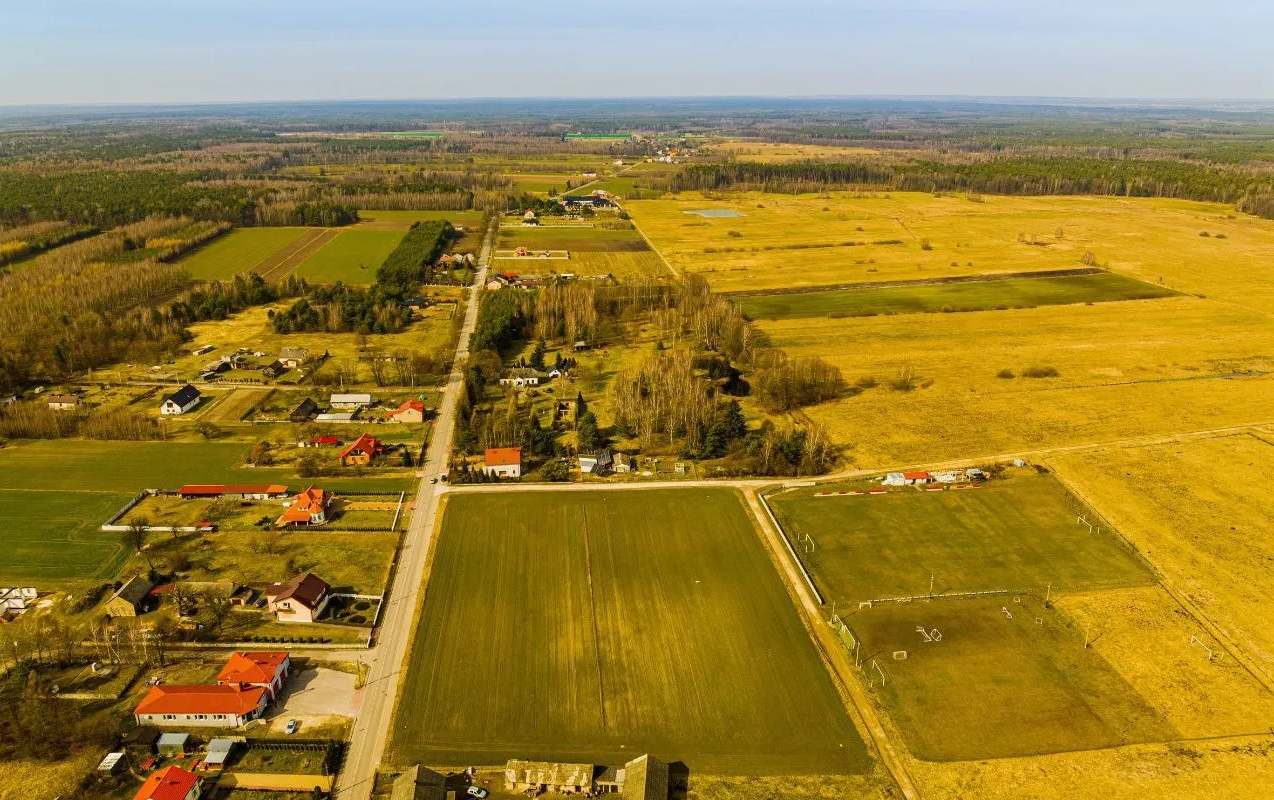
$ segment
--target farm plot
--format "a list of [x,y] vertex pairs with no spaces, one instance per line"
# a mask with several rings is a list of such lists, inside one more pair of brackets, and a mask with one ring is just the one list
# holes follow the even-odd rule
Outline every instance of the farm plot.
[[803,557],[828,601],[852,604],[873,599],[928,594],[932,575],[934,595],[997,590],[1041,591],[1051,584],[1053,594],[1151,584],[1154,580],[1146,565],[1108,530],[1096,534],[1076,520],[1083,509],[1053,476],[1018,470],[1020,474],[987,482],[979,488],[930,492],[900,486],[883,495],[815,496],[812,489],[776,495],[770,503],[787,532],[794,537],[812,537],[815,550]]
[[102,521],[127,502],[129,495],[124,493],[69,491],[29,491],[10,488],[15,482],[6,478],[6,487],[0,493],[0,585],[32,585],[44,590],[112,579],[129,554],[117,534],[101,533],[98,528]]
[[[601,228],[567,228],[547,226],[543,228],[501,228],[497,245],[497,262],[500,269],[523,270],[531,272],[551,271],[588,276],[612,274],[618,276],[648,275],[666,272],[662,262],[636,230],[613,230]],[[557,256],[569,253],[569,260],[552,259],[547,266],[537,254],[547,251]],[[530,255],[523,257],[514,257],[513,252],[524,246]]]
[[484,212],[479,210],[450,211],[446,210],[360,210],[359,214],[360,218],[359,229],[407,231],[415,221],[447,220],[456,226],[471,228],[480,226],[485,216]]
[[293,227],[278,228],[261,227],[236,229],[182,259],[179,264],[189,271],[192,277],[198,280],[227,280],[237,275],[255,271],[279,252],[291,247],[302,237],[308,235],[310,229]]
[[238,422],[247,416],[252,410],[265,401],[274,390],[268,389],[240,388],[232,391],[217,402],[201,417],[207,421],[215,423],[229,423]]
[[867,286],[825,291],[781,292],[735,296],[740,307],[750,319],[796,319],[816,317],[850,317],[910,313],[964,312],[1070,304],[1135,300],[1174,296],[1176,292],[1117,274],[1096,272],[1092,274],[1000,279],[878,287]]
[[313,283],[334,283],[339,281],[349,284],[370,284],[375,282],[376,270],[403,238],[403,233],[392,231],[349,229],[340,232],[337,236],[295,268],[295,273]]
[[512,756],[614,763],[641,751],[688,763],[693,771],[723,774],[841,774],[861,772],[869,766],[864,749],[736,494],[723,490],[458,495],[449,498],[394,731],[393,750],[397,762],[498,763]]

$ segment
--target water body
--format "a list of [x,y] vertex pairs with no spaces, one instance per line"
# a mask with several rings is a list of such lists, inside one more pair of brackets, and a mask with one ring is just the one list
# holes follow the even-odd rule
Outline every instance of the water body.
[[686,210],[681,213],[685,214],[696,215],[707,218],[726,218],[743,217],[743,214],[733,209],[717,208],[715,209],[708,209]]

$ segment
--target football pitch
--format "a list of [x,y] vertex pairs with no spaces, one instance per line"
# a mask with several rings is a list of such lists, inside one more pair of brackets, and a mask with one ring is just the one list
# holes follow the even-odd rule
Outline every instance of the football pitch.
[[501,763],[510,757],[615,764],[645,751],[709,774],[857,774],[870,766],[864,747],[737,495],[730,490],[454,494],[448,501],[395,724],[393,745],[395,761],[447,764]]

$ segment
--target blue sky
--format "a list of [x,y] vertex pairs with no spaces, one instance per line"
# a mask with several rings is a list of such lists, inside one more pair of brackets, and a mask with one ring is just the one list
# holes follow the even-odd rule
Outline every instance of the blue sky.
[[394,98],[757,95],[979,95],[1172,98],[1274,98],[1274,4],[1266,0],[1051,0],[769,0],[520,0],[418,0],[287,0],[0,0],[0,104]]

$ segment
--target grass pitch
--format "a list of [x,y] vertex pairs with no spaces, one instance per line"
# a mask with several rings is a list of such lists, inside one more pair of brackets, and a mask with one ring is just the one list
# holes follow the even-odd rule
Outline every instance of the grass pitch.
[[999,309],[1172,297],[1176,292],[1113,273],[1096,273],[1058,277],[1012,278],[995,280],[885,287],[869,287],[813,292],[744,295],[736,298],[743,312],[752,319],[795,319],[825,316],[872,316],[886,314],[982,311]]
[[393,748],[398,762],[497,763],[515,757],[618,763],[642,751],[685,762],[695,771],[725,774],[840,774],[860,772],[869,767],[864,748],[736,494],[721,490],[653,490],[649,491],[456,495],[449,499],[396,722]]
[[260,227],[236,229],[219,238],[180,261],[180,265],[189,271],[192,277],[198,280],[226,280],[251,271],[283,249],[294,243],[310,229],[299,227]]
[[770,503],[790,536],[809,535],[817,543],[814,552],[803,556],[829,602],[853,603],[880,598],[927,594],[932,574],[935,594],[1012,589],[1042,591],[1051,582],[1054,594],[1150,584],[1154,580],[1147,567],[1108,530],[1096,535],[1076,521],[1078,506],[1053,476],[1022,472],[1014,477],[990,481],[978,489],[926,492],[910,487],[896,487],[887,495],[816,497],[813,489],[775,496]]
[[341,231],[339,235],[308,258],[295,269],[295,273],[313,283],[334,283],[339,281],[349,284],[370,284],[375,282],[376,270],[403,238],[404,233],[392,231],[350,229]]
[[67,491],[26,491],[0,488],[0,585],[29,585],[45,590],[112,578],[129,555],[119,535],[100,532],[97,527],[128,500],[129,494]]

